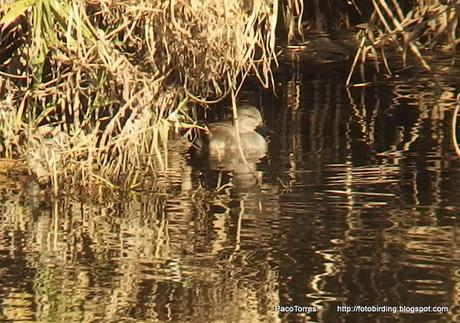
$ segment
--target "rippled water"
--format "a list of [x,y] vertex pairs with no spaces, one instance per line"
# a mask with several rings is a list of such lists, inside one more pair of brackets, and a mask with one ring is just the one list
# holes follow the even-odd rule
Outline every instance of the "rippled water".
[[[100,203],[68,199],[54,202],[26,187],[18,190],[2,189],[0,221],[0,321],[85,322],[379,322],[460,321],[460,160],[453,149],[451,125],[458,80],[458,67],[442,69],[437,78],[416,72],[409,77],[396,77],[390,82],[347,90],[343,85],[346,75],[338,69],[316,71],[297,66],[284,66],[285,72],[277,77],[277,97],[268,92],[247,96],[261,107],[271,130],[268,157],[252,167],[258,171],[252,174],[243,169],[221,171],[191,164],[173,149],[171,159],[171,187],[163,192],[136,192]],[[396,312],[341,313],[342,306],[398,306]],[[448,312],[419,314],[401,313],[399,306],[448,306]],[[274,307],[295,305],[315,309],[309,313],[280,313]]]

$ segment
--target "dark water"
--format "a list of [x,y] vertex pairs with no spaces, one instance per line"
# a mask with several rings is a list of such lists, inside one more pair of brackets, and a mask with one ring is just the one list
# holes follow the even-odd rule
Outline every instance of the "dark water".
[[[458,68],[449,67],[450,62],[440,63],[437,77],[416,71],[384,83],[345,90],[346,67],[310,69],[300,66],[284,66],[285,73],[277,76],[277,98],[269,92],[246,96],[263,108],[264,117],[272,131],[267,158],[254,166],[259,184],[253,174],[240,169],[222,171],[193,166],[173,149],[171,159],[172,186],[164,192],[133,192],[127,197],[93,203],[69,199],[54,202],[19,191],[2,190],[0,221],[0,321],[85,322],[460,322],[460,160],[453,149],[451,124],[458,84]],[[447,307],[447,313],[404,313],[427,307]],[[275,306],[302,307],[303,313],[281,313]],[[359,313],[343,313],[347,307],[368,306]]]

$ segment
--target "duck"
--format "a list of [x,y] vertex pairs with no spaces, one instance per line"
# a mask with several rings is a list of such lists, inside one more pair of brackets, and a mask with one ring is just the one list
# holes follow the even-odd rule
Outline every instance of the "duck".
[[[204,137],[198,144],[203,151],[202,154],[207,153],[210,169],[218,168],[233,169],[244,164],[244,159],[250,164],[255,164],[267,154],[268,144],[266,138],[256,131],[264,127],[263,119],[261,113],[255,106],[247,105],[237,106],[238,130],[233,119],[222,121],[208,125],[208,130]],[[241,149],[245,159],[241,156],[238,140],[238,132],[240,137]]]

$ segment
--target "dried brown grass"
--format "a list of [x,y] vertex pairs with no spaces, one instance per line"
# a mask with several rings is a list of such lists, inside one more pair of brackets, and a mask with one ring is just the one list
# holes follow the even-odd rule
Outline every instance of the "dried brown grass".
[[347,83],[350,83],[352,73],[360,63],[364,63],[371,59],[375,64],[376,71],[380,72],[380,61],[383,65],[386,73],[392,75],[387,56],[387,52],[396,49],[401,55],[404,65],[406,65],[407,56],[410,52],[427,71],[431,71],[431,67],[422,53],[424,49],[438,49],[452,51],[454,58],[456,47],[460,41],[459,19],[460,7],[454,1],[447,3],[446,1],[430,0],[415,1],[410,9],[403,10],[402,3],[394,0],[372,0],[373,12],[364,29],[360,34],[361,44],[354,61]]
[[237,0],[221,1],[212,0],[196,1],[175,0],[165,1],[46,1],[13,2],[2,0],[0,4],[2,39],[0,48],[4,48],[4,39],[13,38],[17,46],[6,58],[0,68],[0,92],[5,99],[1,102],[0,136],[3,157],[27,160],[29,168],[42,183],[51,182],[55,192],[62,186],[92,187],[95,183],[111,187],[135,187],[148,175],[157,175],[168,168],[168,146],[171,127],[187,129],[195,127],[195,123],[188,115],[186,106],[218,101],[229,93],[235,94],[247,75],[254,73],[266,87],[271,81],[271,65],[275,57],[274,48],[278,1],[253,0],[250,7]]

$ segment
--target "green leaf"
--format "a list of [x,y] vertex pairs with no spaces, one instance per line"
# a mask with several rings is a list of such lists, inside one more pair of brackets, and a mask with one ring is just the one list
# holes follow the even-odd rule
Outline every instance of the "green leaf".
[[0,20],[0,25],[2,25],[2,32],[19,17],[27,10],[30,6],[35,5],[37,0],[20,0],[15,2],[8,4],[4,10],[6,12],[7,12],[4,17]]

